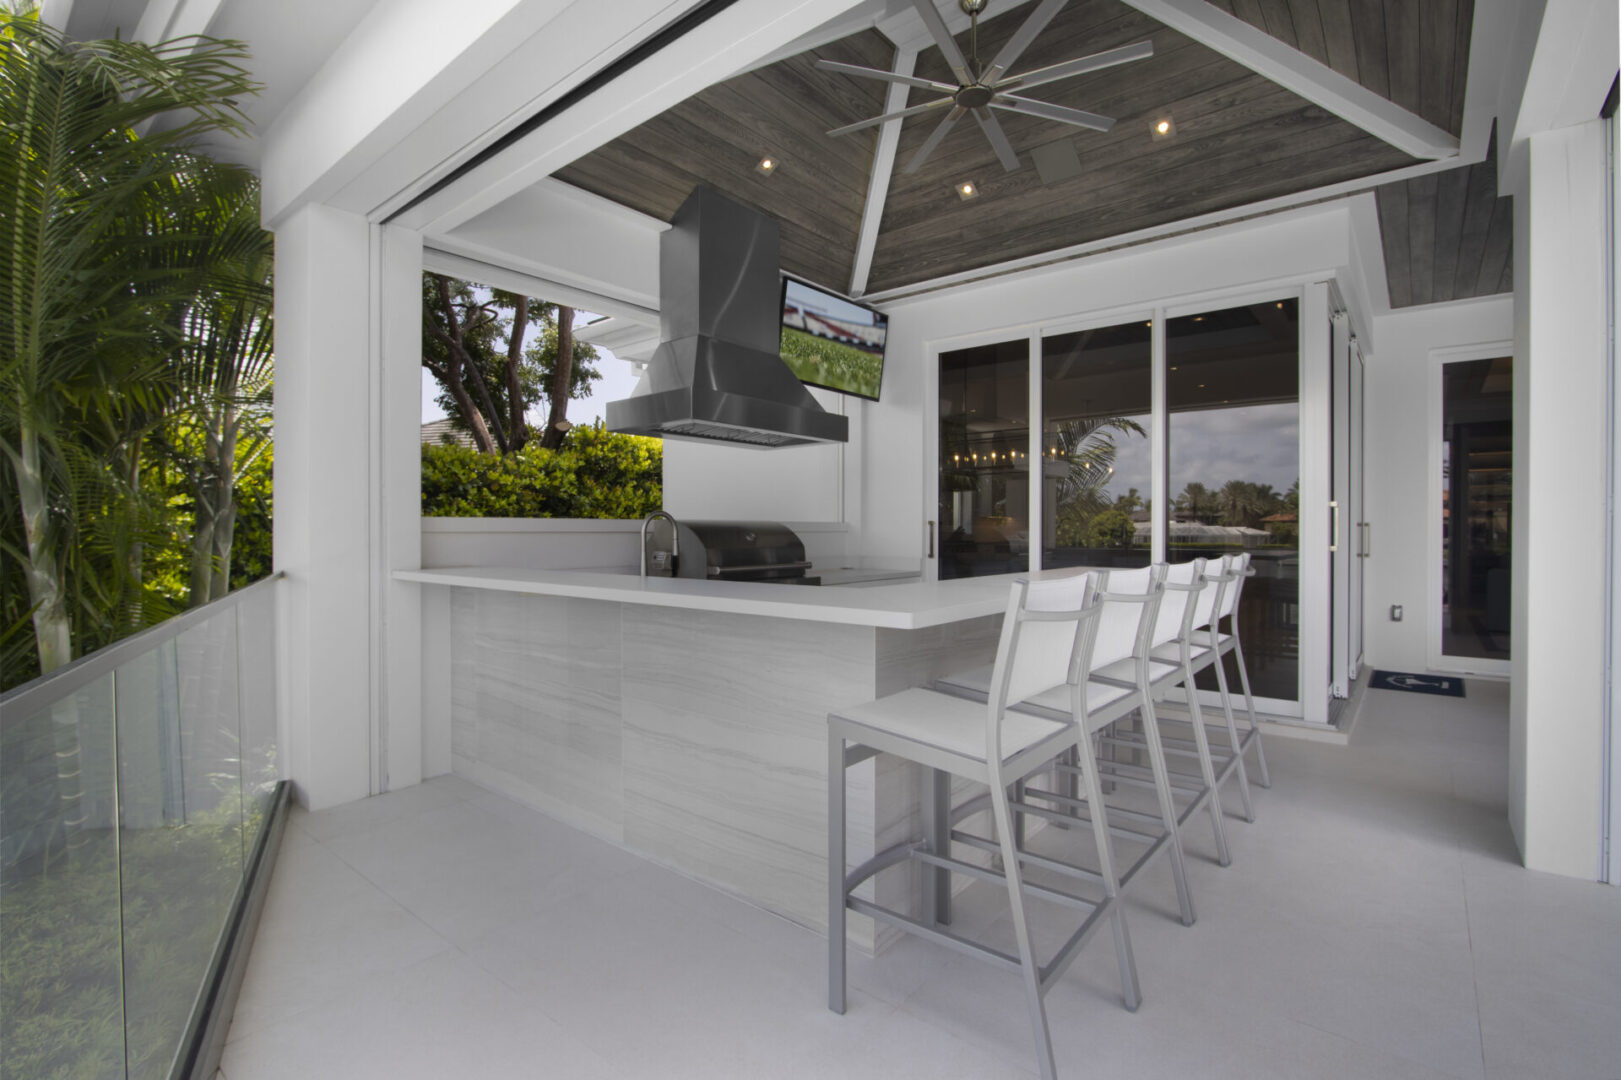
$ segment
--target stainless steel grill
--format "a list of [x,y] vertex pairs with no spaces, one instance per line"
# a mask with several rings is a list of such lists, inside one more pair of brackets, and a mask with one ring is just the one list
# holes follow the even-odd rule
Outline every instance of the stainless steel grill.
[[772,582],[794,584],[819,584],[819,579],[806,573],[811,568],[801,539],[788,526],[772,522],[684,521],[678,524],[679,548],[675,577],[718,580]]

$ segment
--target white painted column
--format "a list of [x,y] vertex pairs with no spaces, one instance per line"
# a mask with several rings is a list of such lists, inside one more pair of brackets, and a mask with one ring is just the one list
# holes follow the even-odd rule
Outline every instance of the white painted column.
[[287,574],[280,630],[281,690],[278,697],[284,775],[295,783],[298,800],[315,810],[372,794],[372,644],[370,596],[371,384],[370,230],[364,218],[311,204],[289,214],[276,228],[276,347],[274,513],[274,566]]
[[1598,877],[1601,837],[1602,703],[1604,693],[1606,422],[1606,312],[1604,246],[1605,147],[1601,122],[1595,121],[1530,136],[1527,179],[1515,187],[1516,350],[1514,376],[1513,668],[1510,711],[1510,820],[1527,867],[1590,879]]
[[[378,393],[377,439],[378,481],[373,487],[379,522],[373,560],[381,666],[378,684],[379,790],[393,790],[420,782],[424,775],[425,740],[423,702],[434,691],[424,662],[422,628],[423,586],[393,581],[393,570],[421,568],[421,303],[422,241],[420,233],[393,226],[372,226],[372,247],[376,273],[373,294],[379,329],[373,356]],[[436,718],[448,739],[449,709]]]
[[1329,546],[1335,539],[1331,530],[1333,487],[1330,460],[1333,419],[1330,401],[1332,391],[1331,304],[1328,282],[1316,282],[1305,286],[1300,308],[1299,426],[1300,432],[1299,594],[1301,605],[1298,663],[1302,717],[1308,721],[1325,724],[1329,721],[1330,675],[1330,632],[1329,603],[1332,587]]
[[420,598],[416,586],[394,584],[390,571],[420,565],[420,239],[412,232],[369,225],[363,216],[309,204],[286,215],[276,229],[275,565],[288,575],[280,631],[280,738],[284,775],[295,782],[299,801],[316,810],[419,781],[422,774]]

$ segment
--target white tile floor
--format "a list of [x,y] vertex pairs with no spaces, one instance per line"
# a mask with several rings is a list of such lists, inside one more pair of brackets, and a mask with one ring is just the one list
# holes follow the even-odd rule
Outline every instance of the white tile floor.
[[[1014,978],[911,938],[874,961],[852,955],[850,1011],[841,1018],[825,1010],[824,939],[452,777],[290,822],[221,1068],[225,1079],[342,1077],[1022,1077],[1034,1069],[1019,990]],[[1066,1076],[1177,1077],[1621,1077],[1621,890],[1521,870],[1506,824],[1506,688],[1474,681],[1464,700],[1374,690],[1349,749],[1273,737],[1267,744],[1275,786],[1257,793],[1255,824],[1228,817],[1233,866],[1215,866],[1208,828],[1196,821],[1188,840],[1198,924],[1182,928],[1165,863],[1148,871],[1128,909],[1145,999],[1138,1014],[1122,1011],[1108,934],[1098,937],[1047,998],[1060,1069]],[[976,884],[962,898],[958,922],[1005,936],[1000,893]]]

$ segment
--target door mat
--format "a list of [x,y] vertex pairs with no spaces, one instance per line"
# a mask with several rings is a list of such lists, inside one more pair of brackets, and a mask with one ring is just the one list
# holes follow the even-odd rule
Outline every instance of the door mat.
[[1464,683],[1461,677],[1375,670],[1370,683],[1371,688],[1458,697],[1464,697]]

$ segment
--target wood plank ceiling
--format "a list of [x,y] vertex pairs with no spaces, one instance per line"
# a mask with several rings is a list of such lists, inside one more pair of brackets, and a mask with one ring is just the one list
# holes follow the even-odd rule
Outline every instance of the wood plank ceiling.
[[[1221,55],[1114,0],[1072,0],[1015,65],[1022,71],[1146,39],[1155,43],[1151,59],[1040,87],[1033,97],[1118,118],[1113,131],[1099,134],[1024,115],[998,113],[1022,164],[1007,174],[971,118],[959,123],[921,169],[910,176],[901,170],[938,121],[936,113],[905,121],[879,232],[867,292],[895,288],[1399,168],[1413,159]],[[877,131],[830,139],[825,130],[881,112],[883,85],[814,68],[817,57],[888,69],[894,49],[877,31],[867,31],[710,87],[558,172],[558,178],[666,221],[699,181],[781,221],[783,268],[842,293],[848,288]],[[1219,5],[1444,128],[1459,133],[1473,0],[1221,0]],[[979,55],[992,56],[1032,10],[1024,5],[980,25]],[[1080,174],[1044,184],[1030,156],[1044,148],[1078,155]],[[952,82],[937,48],[919,53],[916,74]],[[1150,125],[1167,115],[1176,126],[1170,139],[1154,140]],[[765,154],[782,162],[769,177],[754,170]],[[960,201],[954,186],[969,179],[981,195]],[[935,96],[919,89],[910,104]]]
[[1494,133],[1486,159],[1478,164],[1378,186],[1376,194],[1390,305],[1395,308],[1512,292],[1513,197],[1497,195],[1496,137]]

